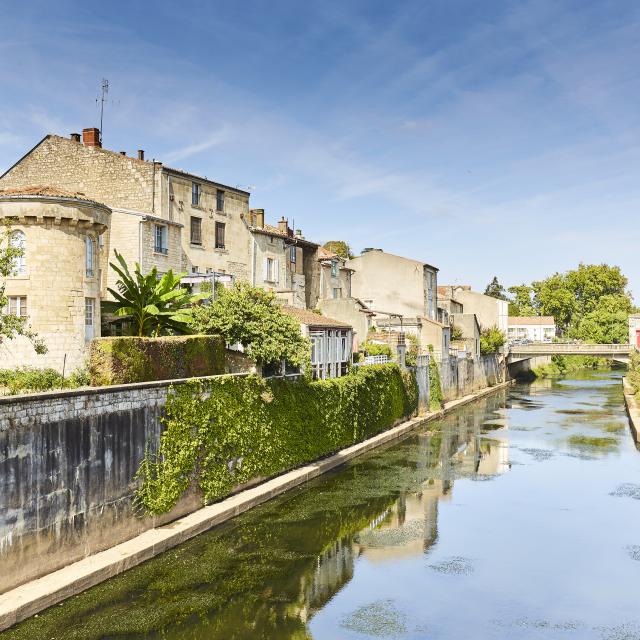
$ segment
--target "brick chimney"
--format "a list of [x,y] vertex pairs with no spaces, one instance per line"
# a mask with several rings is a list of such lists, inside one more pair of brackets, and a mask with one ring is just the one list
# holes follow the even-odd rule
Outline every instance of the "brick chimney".
[[101,148],[102,145],[100,139],[100,130],[97,128],[84,128],[82,134],[82,141],[85,146]]
[[144,160],[145,153],[144,150],[140,149],[137,152],[137,156],[139,160]]
[[80,134],[78,133],[71,133],[70,138],[72,141],[80,143]]
[[279,220],[278,224],[278,228],[281,233],[289,235],[288,234],[289,230],[288,225],[288,221],[284,216]]

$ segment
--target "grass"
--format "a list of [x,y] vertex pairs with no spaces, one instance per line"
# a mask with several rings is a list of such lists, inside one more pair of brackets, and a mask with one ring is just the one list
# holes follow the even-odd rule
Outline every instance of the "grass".
[[76,388],[89,385],[89,377],[85,371],[78,370],[63,379],[62,375],[53,369],[39,369],[27,367],[13,369],[0,369],[0,388],[4,388],[4,393],[8,395],[15,395],[21,393],[37,392],[58,389]]

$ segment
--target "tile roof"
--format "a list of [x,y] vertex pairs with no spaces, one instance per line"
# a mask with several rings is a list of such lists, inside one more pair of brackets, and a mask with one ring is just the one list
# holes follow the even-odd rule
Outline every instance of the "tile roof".
[[348,324],[316,313],[310,310],[285,305],[281,307],[284,312],[298,320],[302,324],[309,326],[316,327],[350,329],[353,327]]
[[56,187],[37,185],[32,186],[0,189],[0,198],[14,196],[22,196],[26,197],[31,196],[53,197],[75,199],[102,205],[107,206],[89,198],[83,193],[64,190]]
[[515,326],[534,325],[538,326],[543,325],[555,326],[555,322],[553,316],[531,316],[527,317],[517,316],[508,316],[508,326]]

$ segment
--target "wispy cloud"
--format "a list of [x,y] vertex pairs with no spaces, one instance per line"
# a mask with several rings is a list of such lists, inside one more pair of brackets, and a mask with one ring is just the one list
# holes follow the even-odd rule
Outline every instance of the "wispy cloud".
[[170,151],[165,156],[166,162],[174,162],[185,159],[208,150],[215,146],[218,146],[228,141],[231,133],[231,126],[225,125],[202,140]]

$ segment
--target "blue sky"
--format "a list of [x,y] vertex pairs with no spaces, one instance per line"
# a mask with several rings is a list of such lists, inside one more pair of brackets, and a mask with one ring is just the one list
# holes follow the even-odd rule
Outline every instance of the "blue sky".
[[3,26],[0,41],[0,170],[6,169],[47,132],[65,135],[99,123],[95,99],[103,76],[112,84],[105,117],[104,144],[114,150],[146,149],[147,157],[235,186],[251,187],[253,207],[264,207],[271,220],[284,215],[313,240],[346,239],[356,251],[371,245],[437,265],[441,282],[469,283],[480,289],[496,274],[507,287],[575,266],[579,261],[618,264],[630,278],[630,286],[640,301],[640,4],[636,1],[419,1],[163,2],[51,2],[2,0]]

